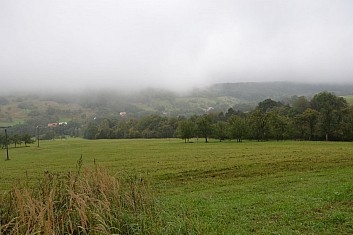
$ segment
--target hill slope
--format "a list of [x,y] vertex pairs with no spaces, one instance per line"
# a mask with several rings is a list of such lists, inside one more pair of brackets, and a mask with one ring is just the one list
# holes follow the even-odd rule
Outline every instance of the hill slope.
[[129,115],[137,117],[153,113],[157,114],[174,116],[183,115],[201,114],[211,107],[214,111],[221,112],[225,112],[230,108],[238,109],[244,111],[252,110],[260,101],[269,98],[279,101],[289,100],[293,96],[303,96],[310,97],[322,91],[328,91],[340,96],[348,96],[353,94],[353,84],[336,85],[330,84],[311,84],[280,82],[267,82],[265,83],[225,83],[215,84],[209,87],[201,89],[195,89],[185,94],[179,94],[164,90],[148,89],[138,92],[127,94],[123,94],[116,91],[105,91],[83,92],[79,94],[66,94],[18,95],[4,96],[0,97],[0,126],[17,124],[37,115],[47,115],[56,120],[64,121],[82,119],[95,116],[106,117],[118,117],[120,112],[125,112]]

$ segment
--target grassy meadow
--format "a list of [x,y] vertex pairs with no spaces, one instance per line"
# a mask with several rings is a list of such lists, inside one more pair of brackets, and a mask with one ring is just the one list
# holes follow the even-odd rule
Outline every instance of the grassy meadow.
[[65,140],[41,141],[38,149],[34,143],[31,147],[9,148],[10,161],[5,161],[6,154],[4,148],[0,152],[0,190],[2,194],[11,189],[12,185],[27,181],[33,186],[45,172],[65,174],[69,171],[76,171],[77,161],[82,154],[83,166],[93,166],[95,162],[116,177],[132,176],[150,181],[164,220],[163,227],[159,230],[160,234],[325,234],[353,234],[353,143],[344,142],[303,142],[299,141],[269,142],[246,141],[242,143],[212,141],[206,144],[202,139],[193,143],[186,143],[178,139],[146,140],[95,140],[67,139]]

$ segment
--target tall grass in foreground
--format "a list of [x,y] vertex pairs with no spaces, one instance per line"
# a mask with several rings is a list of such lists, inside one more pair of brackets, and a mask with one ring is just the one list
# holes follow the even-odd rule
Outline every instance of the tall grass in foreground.
[[110,175],[105,168],[96,165],[92,168],[81,169],[81,162],[79,162],[77,172],[70,172],[66,175],[53,174],[46,172],[42,180],[33,187],[29,187],[27,183],[15,185],[12,190],[0,198],[0,234],[110,234],[114,233],[121,234],[151,234],[159,222],[158,211],[152,191],[148,181],[135,177],[116,178]]

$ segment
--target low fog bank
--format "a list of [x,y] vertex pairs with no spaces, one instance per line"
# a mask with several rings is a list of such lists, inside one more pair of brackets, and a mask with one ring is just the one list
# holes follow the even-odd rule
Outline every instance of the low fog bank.
[[[90,84],[86,83],[82,84],[73,82],[61,82],[60,80],[49,84],[44,83],[26,82],[26,81],[18,83],[16,85],[9,82],[3,83],[0,88],[1,94],[7,95],[12,94],[50,94],[60,95],[61,94],[104,93],[106,92],[111,93],[118,93],[124,95],[137,94],[146,90],[154,90],[167,91],[183,95],[191,92],[196,89],[207,89],[217,84],[269,84],[278,83],[297,84],[306,85],[310,87],[316,86],[339,87],[351,86],[353,83],[353,78],[346,81],[332,79],[326,82],[316,82],[309,79],[304,81],[272,80],[267,81],[246,79],[223,79],[214,79],[214,82],[209,81],[196,84],[187,83],[180,85],[176,85],[172,84],[168,85],[162,84],[155,84],[151,83],[147,85],[139,84],[137,81],[136,85],[111,82],[106,84],[104,83],[99,83],[99,79],[97,80],[97,84]],[[238,80],[241,82],[234,82],[234,80]]]
[[142,100],[149,96],[163,96],[171,98],[176,97],[198,96],[203,97],[234,96],[232,97],[245,96],[250,100],[252,96],[256,97],[267,94],[279,94],[283,96],[301,95],[308,96],[318,92],[325,91],[333,92],[337,95],[353,95],[353,81],[347,82],[329,82],[325,83],[303,82],[272,81],[270,82],[224,82],[194,86],[183,89],[172,87],[165,88],[156,86],[154,87],[133,87],[129,88],[121,86],[113,86],[105,87],[101,86],[93,87],[81,87],[69,86],[59,83],[47,88],[41,87],[36,88],[32,87],[25,89],[19,87],[15,88],[9,88],[5,86],[0,88],[2,96],[32,96],[49,98],[51,97],[55,100],[71,101],[74,100],[90,100],[99,99],[102,97],[114,97],[114,100]]

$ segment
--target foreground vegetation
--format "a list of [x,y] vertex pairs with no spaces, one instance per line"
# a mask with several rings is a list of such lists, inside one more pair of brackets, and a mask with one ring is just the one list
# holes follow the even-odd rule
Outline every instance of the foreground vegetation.
[[87,169],[81,172],[81,166],[79,161],[77,172],[70,172],[66,175],[47,173],[41,182],[32,187],[25,184],[20,186],[16,184],[10,192],[0,199],[1,209],[1,219],[0,234],[34,234],[38,233],[49,234],[132,234],[137,232],[153,234],[157,216],[157,210],[155,209],[153,195],[148,183],[139,179],[134,178],[128,179],[117,179],[109,175],[106,170],[96,165],[93,169]]
[[[77,172],[77,160],[82,153],[84,166],[95,170],[95,162],[101,167],[110,180],[112,175],[116,181],[102,180],[107,186],[112,182],[122,185],[132,179],[136,187],[147,188],[139,182],[152,182],[149,187],[151,193],[141,194],[153,205],[152,209],[140,214],[139,218],[132,217],[127,221],[131,228],[141,228],[145,226],[145,230],[128,230],[132,233],[192,234],[351,234],[353,230],[353,166],[353,143],[331,142],[266,142],[246,141],[242,143],[212,140],[207,144],[192,138],[193,143],[186,144],[177,139],[147,140],[90,140],[70,139],[66,140],[42,141],[40,147],[18,148],[10,148],[10,161],[3,161],[0,165],[1,191],[5,199],[14,182],[18,185],[38,186],[38,181],[42,182],[40,187],[46,195],[51,195],[46,185],[53,185],[44,180],[50,175],[67,176],[69,171],[73,173]],[[96,225],[106,223],[106,231],[115,232],[124,230],[108,230],[118,225],[114,220],[100,221],[95,220]],[[90,214],[92,218],[115,218],[107,216],[107,211],[101,214],[91,205],[87,211],[92,210],[96,215]],[[33,194],[36,190],[20,191],[22,187],[16,187],[12,191],[24,196]],[[88,186],[94,177],[82,173],[83,181],[79,184]],[[73,212],[72,222],[83,227],[80,215]],[[58,198],[66,198],[64,192],[74,192],[62,186],[63,191],[56,191]],[[82,194],[77,191],[74,195],[85,195],[94,201],[86,188]],[[6,213],[2,210],[1,224],[4,230]],[[62,205],[60,215],[68,213]],[[146,215],[156,214],[154,219],[147,219]],[[74,178],[64,178],[71,183]],[[29,200],[24,198],[14,197],[18,200]],[[56,198],[55,203],[64,201]],[[3,149],[0,155],[6,157]]]

